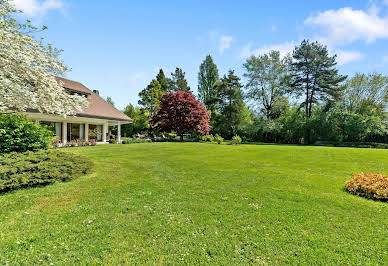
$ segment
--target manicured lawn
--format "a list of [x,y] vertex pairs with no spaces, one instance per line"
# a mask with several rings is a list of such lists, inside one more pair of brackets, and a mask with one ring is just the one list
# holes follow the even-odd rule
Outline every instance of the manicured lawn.
[[249,145],[235,146],[187,143],[153,143],[147,144],[113,145],[67,149],[66,151],[88,156],[96,162],[95,173],[67,183],[57,183],[50,186],[21,190],[0,195],[0,264],[87,264],[154,263],[158,264],[203,263],[231,265],[240,263],[267,264],[383,264],[388,262],[388,203],[378,202],[357,197],[343,191],[343,185],[353,172],[368,171],[388,174],[388,150],[268,145]]

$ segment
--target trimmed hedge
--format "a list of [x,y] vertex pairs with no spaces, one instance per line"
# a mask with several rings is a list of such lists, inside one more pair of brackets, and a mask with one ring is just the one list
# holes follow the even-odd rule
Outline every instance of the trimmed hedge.
[[380,174],[372,173],[361,173],[359,174],[354,174],[352,178],[345,183],[346,190],[353,194],[364,197],[377,200],[388,201],[388,176]]
[[27,119],[25,116],[12,114],[0,114],[0,153],[34,151],[42,149],[46,149],[49,147],[53,137],[53,133],[47,129],[47,128]]
[[26,187],[30,187],[49,184],[58,181],[69,181],[90,172],[92,168],[93,164],[89,159],[74,154],[51,150],[42,150],[37,152],[33,152],[29,151],[24,153],[10,153],[0,156],[0,192],[3,192]]

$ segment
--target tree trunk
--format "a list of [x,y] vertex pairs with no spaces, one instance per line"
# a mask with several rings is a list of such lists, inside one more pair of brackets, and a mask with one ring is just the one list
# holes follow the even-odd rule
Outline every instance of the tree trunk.
[[183,141],[184,139],[183,138],[183,134],[180,135],[180,140]]

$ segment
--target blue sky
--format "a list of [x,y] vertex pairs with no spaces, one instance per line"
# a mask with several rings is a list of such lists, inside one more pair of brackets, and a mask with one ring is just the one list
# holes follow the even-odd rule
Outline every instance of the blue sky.
[[181,67],[186,73],[189,84],[196,94],[198,67],[208,53],[212,55],[222,75],[229,69],[235,69],[240,76],[243,72],[242,65],[247,56],[260,54],[274,49],[287,53],[304,38],[318,40],[327,45],[331,52],[338,54],[339,67],[342,73],[351,75],[357,72],[369,72],[376,71],[386,74],[388,67],[388,0],[286,1],[149,1],[35,0],[13,0],[16,6],[25,12],[24,16],[32,19],[34,23],[47,25],[49,29],[43,33],[47,41],[64,50],[62,58],[71,69],[67,74],[67,78],[79,81],[91,89],[98,89],[103,97],[111,96],[119,109],[123,109],[127,103],[136,104],[138,99],[137,93],[147,85],[162,67],[167,75],[174,70],[176,66]]

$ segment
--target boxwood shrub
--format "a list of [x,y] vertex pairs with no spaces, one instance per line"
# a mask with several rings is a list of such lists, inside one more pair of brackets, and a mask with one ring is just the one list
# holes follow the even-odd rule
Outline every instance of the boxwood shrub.
[[25,116],[12,114],[0,114],[0,153],[16,152],[35,151],[41,149],[47,149],[51,143],[54,134],[45,127],[38,124],[33,121],[27,119]]
[[364,197],[377,200],[386,201],[388,200],[388,177],[387,175],[372,173],[362,173],[358,174],[354,174],[352,178],[344,184],[347,191],[354,194]]
[[49,184],[58,181],[68,181],[90,172],[92,168],[93,164],[89,159],[74,154],[61,152],[56,150],[40,150],[42,151],[33,152],[29,151],[24,153],[11,153],[0,155],[0,192],[3,192],[20,188]]

